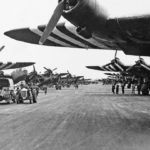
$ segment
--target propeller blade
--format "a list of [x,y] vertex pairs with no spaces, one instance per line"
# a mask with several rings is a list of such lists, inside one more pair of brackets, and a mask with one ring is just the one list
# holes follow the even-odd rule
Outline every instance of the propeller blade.
[[46,27],[43,33],[43,34],[40,39],[39,42],[40,45],[44,44],[44,43],[50,34],[53,30],[57,24],[57,23],[59,20],[63,12],[64,8],[64,0],[60,2],[57,6],[53,14]]
[[35,74],[36,70],[34,64],[33,67],[33,71]]
[[44,70],[51,71],[51,69],[44,67],[42,68],[46,69]]
[[2,46],[0,49],[1,52],[5,47],[6,46]]
[[46,70],[49,70],[45,67],[42,67]]
[[57,70],[57,68],[55,68],[51,71],[53,71]]

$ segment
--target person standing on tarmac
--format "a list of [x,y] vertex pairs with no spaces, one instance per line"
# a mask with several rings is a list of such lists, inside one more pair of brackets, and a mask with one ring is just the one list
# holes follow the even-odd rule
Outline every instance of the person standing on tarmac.
[[122,94],[124,94],[125,82],[123,81],[121,82]]
[[116,85],[116,94],[119,94],[119,82],[117,82]]
[[112,83],[112,93],[115,94],[115,86],[116,82],[114,80]]
[[47,87],[45,87],[44,90],[45,96],[47,93]]
[[142,79],[140,77],[138,80],[137,87],[138,95],[141,95],[141,91],[142,83]]
[[132,94],[135,94],[135,89],[136,85],[133,81],[132,86]]

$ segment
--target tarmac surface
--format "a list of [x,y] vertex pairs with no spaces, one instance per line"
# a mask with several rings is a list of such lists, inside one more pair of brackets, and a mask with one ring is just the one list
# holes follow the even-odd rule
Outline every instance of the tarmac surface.
[[127,94],[123,95],[112,95],[110,86],[104,86],[100,85],[94,85],[80,86],[77,91],[73,87],[69,89],[65,88],[60,91],[56,91],[55,89],[49,89],[47,95],[40,93],[37,104],[30,104],[27,102],[24,104],[9,104],[0,103],[0,150],[150,150],[150,96],[138,96],[130,95],[131,91],[126,91]]

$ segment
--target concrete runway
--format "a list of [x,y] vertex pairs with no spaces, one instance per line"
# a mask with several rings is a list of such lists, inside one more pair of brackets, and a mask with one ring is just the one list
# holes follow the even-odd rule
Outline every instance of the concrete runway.
[[85,86],[81,86],[77,91],[73,88],[67,89],[62,89],[61,91],[57,91],[54,89],[49,89],[47,95],[40,93],[37,104],[27,104],[29,103],[21,104],[0,104],[0,150],[150,150],[150,96],[132,96],[128,94],[126,95],[114,95],[110,93],[111,88],[109,86],[95,85],[89,85]]

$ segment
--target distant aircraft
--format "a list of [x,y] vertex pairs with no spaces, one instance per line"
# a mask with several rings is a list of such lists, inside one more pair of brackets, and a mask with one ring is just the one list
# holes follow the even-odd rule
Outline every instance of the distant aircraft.
[[45,71],[46,70],[43,75],[44,76],[49,77],[52,73],[53,75],[53,71],[57,70],[57,68],[52,69],[52,70],[49,68],[44,67]]
[[[128,76],[145,77],[150,77],[150,65],[149,65],[145,62],[143,58],[139,58],[139,60],[134,63],[136,64],[128,66],[127,66],[122,63],[119,59],[119,58],[112,60],[111,63],[105,64],[107,65],[99,66],[87,66],[88,69],[92,69],[102,71],[113,72],[117,72],[124,76]],[[113,76],[113,75],[115,76],[119,74],[111,73],[104,73],[107,75]]]
[[[60,0],[50,20],[47,25],[39,26],[35,29],[25,28],[8,31],[4,33],[6,35],[14,39],[34,44],[40,44],[50,46],[71,47],[89,49],[95,49],[122,50],[126,54],[131,55],[146,56],[150,56],[150,13],[143,14],[138,11],[133,14],[121,16],[119,17],[115,16],[111,17],[107,9],[103,5],[103,1],[99,0]],[[71,24],[58,23],[61,16],[67,19]],[[133,10],[135,7],[135,2],[133,6]],[[144,6],[141,6],[144,11]],[[130,6],[133,4],[129,4]],[[117,3],[114,4],[117,5]]]
[[[27,76],[28,75],[27,70],[23,70],[22,67],[25,67],[30,66],[36,64],[33,62],[25,62],[11,63],[8,62],[7,64],[9,65],[4,64],[6,65],[3,65],[3,67],[0,66],[1,69],[0,70],[12,69],[16,69],[16,70],[14,70],[11,74],[11,76],[15,84],[19,82],[20,81],[25,80]],[[15,68],[19,68],[17,69]]]
[[27,75],[25,79],[25,80],[27,83],[31,82],[35,84],[39,84],[40,83],[42,79],[41,75],[39,75],[35,68],[34,64],[33,66],[33,71],[28,74]]
[[109,63],[105,65],[101,66],[85,66],[89,69],[91,69],[103,71],[118,72],[125,72],[128,67],[129,69],[129,66],[127,66],[123,63],[121,62],[119,58],[115,57],[117,58],[114,59]]
[[62,76],[64,76],[68,73],[53,73],[53,71],[57,69],[58,68],[56,68],[52,70],[48,68],[45,67],[43,68],[47,70],[43,73],[45,74],[41,74],[41,81],[40,79],[41,82],[37,85],[41,86],[46,85],[52,84],[50,85],[55,85],[56,86],[56,90],[58,86],[58,89],[61,89],[61,83],[60,85]]
[[27,67],[32,65],[36,63],[33,62],[15,62],[17,63],[8,62],[6,63],[0,62],[0,70],[14,69],[19,68]]
[[118,74],[112,73],[103,73],[110,76],[116,76]]
[[70,87],[71,85],[75,85],[82,81],[84,77],[85,76],[79,76],[73,75],[68,71],[66,72],[69,73],[65,75],[67,76],[65,76],[61,79],[61,83],[65,86]]
[[137,77],[141,77],[145,78],[146,77],[150,78],[150,65],[149,65],[145,62],[143,58],[141,58],[137,61],[136,61],[134,65],[129,67],[126,71],[128,74],[129,75],[133,75]]

